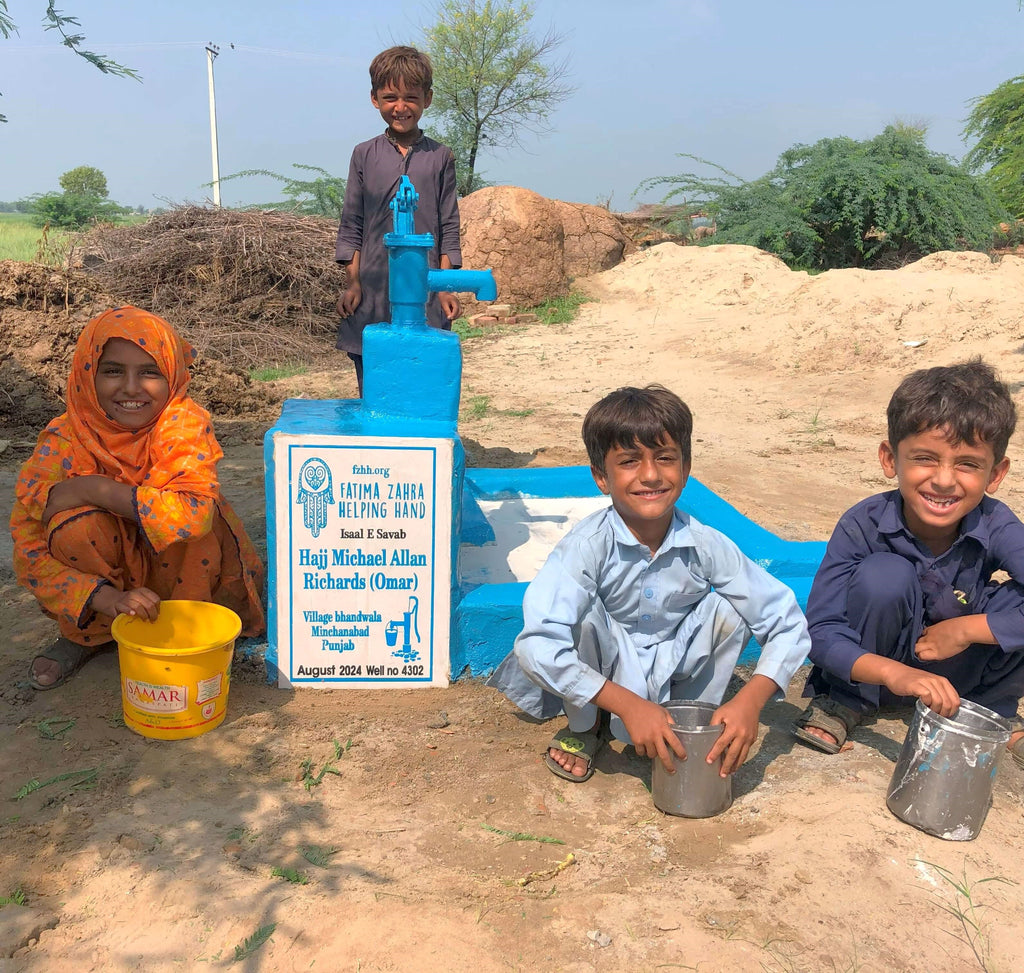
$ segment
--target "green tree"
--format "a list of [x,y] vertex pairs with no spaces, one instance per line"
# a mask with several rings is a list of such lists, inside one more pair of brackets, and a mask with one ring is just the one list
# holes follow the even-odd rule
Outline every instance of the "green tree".
[[964,162],[971,171],[981,173],[1008,211],[1018,218],[1024,217],[1024,75],[1002,82],[994,91],[969,101],[971,108],[963,133],[965,139],[976,138],[977,142],[965,156]]
[[55,228],[78,229],[96,222],[117,222],[127,214],[128,210],[115,203],[93,195],[52,192],[31,197],[31,211],[33,222],[40,226],[48,224]]
[[672,187],[663,201],[685,203],[684,212],[703,211],[714,218],[718,228],[712,242],[748,244],[778,255],[794,268],[813,269],[874,265],[886,258],[906,259],[939,250],[988,249],[1003,209],[989,187],[952,159],[927,149],[922,128],[895,124],[871,140],[857,141],[844,137],[823,139],[811,146],[798,144],[783,152],[772,171],[748,183],[716,165],[722,175],[709,178],[689,173],[646,180],[638,191],[665,184]]
[[[54,0],[48,0],[43,19],[44,30],[56,30],[60,36],[62,44],[104,73],[141,81],[141,77],[136,71],[97,53],[83,49],[81,45],[85,40],[85,36],[74,31],[81,26],[77,18],[64,15],[62,11],[55,9]],[[9,14],[8,0],[0,0],[0,33],[5,39],[18,32],[15,24]],[[5,115],[0,114],[0,123],[8,121]]]
[[432,113],[438,120],[436,127],[441,138],[451,146],[456,155],[459,191],[463,196],[481,184],[475,168],[482,142],[494,148],[519,144],[523,131],[547,132],[553,109],[573,92],[567,81],[567,61],[554,58],[564,38],[551,30],[537,37],[532,31],[533,4],[508,0],[443,0],[435,10],[436,23],[424,30],[424,45],[434,64]]
[[65,193],[100,198],[106,198],[108,194],[107,180],[103,172],[97,168],[83,165],[63,173],[59,179],[59,183]]
[[294,168],[320,174],[316,178],[305,180],[262,169],[244,170],[221,178],[221,183],[236,178],[256,176],[270,177],[284,183],[281,191],[290,200],[264,204],[260,208],[288,210],[306,215],[314,215],[340,219],[347,180],[332,175],[320,167],[293,163]]

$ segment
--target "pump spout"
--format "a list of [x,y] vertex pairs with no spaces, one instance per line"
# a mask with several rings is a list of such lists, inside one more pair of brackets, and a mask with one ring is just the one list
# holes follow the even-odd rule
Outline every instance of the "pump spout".
[[427,274],[428,290],[432,292],[442,291],[463,292],[471,292],[481,301],[495,301],[497,297],[497,288],[491,270],[448,270],[430,269]]

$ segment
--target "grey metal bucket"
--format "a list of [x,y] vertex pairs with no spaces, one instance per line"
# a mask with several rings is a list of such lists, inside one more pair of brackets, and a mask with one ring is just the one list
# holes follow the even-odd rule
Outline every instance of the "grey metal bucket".
[[652,795],[655,806],[664,813],[693,818],[714,816],[728,809],[732,802],[731,777],[721,778],[722,757],[710,766],[705,759],[725,727],[707,725],[718,706],[707,703],[672,700],[664,704],[675,722],[674,731],[687,752],[687,760],[674,759],[676,772],[672,775],[666,771],[659,758],[654,758],[652,772]]
[[887,797],[887,807],[900,819],[925,832],[947,840],[973,840],[980,832],[990,805],[994,779],[1011,732],[1010,722],[982,705],[962,700],[958,712],[951,718],[941,717],[918,700],[910,727],[890,782]]

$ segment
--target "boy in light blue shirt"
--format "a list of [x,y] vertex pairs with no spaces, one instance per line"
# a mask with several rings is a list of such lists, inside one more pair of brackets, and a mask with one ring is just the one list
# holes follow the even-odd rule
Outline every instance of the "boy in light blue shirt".
[[763,647],[754,676],[727,702],[717,707],[711,722],[725,727],[707,759],[710,764],[723,754],[723,777],[740,767],[756,737],[763,704],[786,687],[811,647],[806,624],[792,591],[744,555],[732,541],[675,507],[691,469],[692,415],[675,394],[657,384],[642,388],[620,388],[595,404],[584,419],[583,436],[596,483],[612,505],[585,518],[561,540],[527,590],[524,600],[524,628],[513,650],[488,681],[533,717],[551,718],[564,709],[569,725],[554,736],[544,757],[551,772],[578,783],[592,776],[595,757],[610,735],[633,744],[639,756],[657,757],[673,772],[672,754],[685,759],[685,750],[671,727],[672,719],[662,704],[671,698],[721,703],[738,657],[752,634]]

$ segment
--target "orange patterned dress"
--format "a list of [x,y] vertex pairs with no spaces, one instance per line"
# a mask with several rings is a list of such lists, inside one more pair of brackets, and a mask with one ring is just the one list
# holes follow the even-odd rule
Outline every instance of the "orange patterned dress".
[[[220,491],[215,464],[224,456],[215,438],[209,414],[188,397],[189,367],[196,353],[164,319],[128,305],[104,313],[87,324],[79,337],[67,386],[67,412],[50,422],[40,435],[33,454],[20,471],[11,519],[15,571],[20,583],[33,592],[44,612],[58,621],[62,636],[85,647],[97,647],[109,641],[112,618],[91,611],[90,598],[101,585],[110,584],[123,591],[145,586],[162,598],[212,601],[234,609],[243,621],[242,635],[258,635],[266,628],[262,606],[263,566],[239,519]],[[99,405],[93,378],[105,345],[112,338],[128,339],[152,357],[168,381],[169,399],[157,417],[143,429],[128,429],[111,419]],[[42,519],[51,487],[70,477],[98,474],[133,487],[133,521],[97,507],[78,507],[58,512],[45,524]]]

